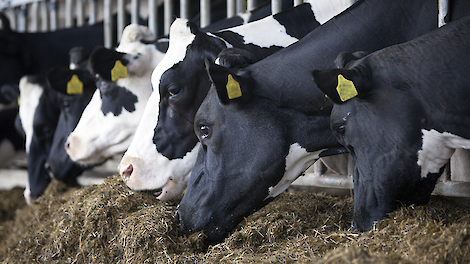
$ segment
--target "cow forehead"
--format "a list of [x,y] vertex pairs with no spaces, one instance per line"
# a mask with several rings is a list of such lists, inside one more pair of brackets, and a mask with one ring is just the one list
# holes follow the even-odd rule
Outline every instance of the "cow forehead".
[[195,39],[195,35],[191,31],[187,23],[189,21],[185,19],[176,19],[171,26],[170,30],[169,41],[169,46],[167,51],[161,62],[157,65],[152,74],[151,80],[154,90],[158,91],[158,86],[162,75],[165,71],[169,69],[174,65],[182,61],[185,57],[186,52],[187,48]]

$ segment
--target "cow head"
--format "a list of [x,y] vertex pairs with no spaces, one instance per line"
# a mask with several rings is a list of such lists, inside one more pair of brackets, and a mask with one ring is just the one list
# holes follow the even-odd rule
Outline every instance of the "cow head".
[[321,131],[314,131],[311,127],[328,132],[329,128],[328,116],[311,117],[308,122],[299,122],[306,115],[295,110],[283,109],[258,92],[247,69],[233,70],[210,63],[208,67],[213,85],[196,114],[194,122],[194,129],[201,145],[184,197],[179,206],[178,217],[185,232],[204,230],[210,243],[218,242],[245,217],[271,200],[287,188],[298,176],[318,159],[321,153],[327,150],[327,146],[340,146],[330,133],[322,133],[329,136],[318,137],[315,148],[306,143],[306,139]]
[[70,70],[66,68],[55,68],[50,70],[47,76],[47,80],[50,88],[54,90],[58,93],[58,105],[60,108],[60,114],[55,131],[51,148],[45,166],[50,176],[56,179],[73,183],[77,177],[83,172],[84,168],[71,160],[65,150],[64,145],[68,136],[73,130],[77,124],[84,109],[89,102],[96,89],[94,80],[87,70]]
[[178,19],[171,25],[169,48],[161,63],[156,67],[152,75],[152,83],[154,91],[151,96],[143,118],[136,132],[136,136],[124,156],[120,164],[120,173],[127,185],[135,190],[148,190],[164,188],[158,198],[164,200],[171,199],[181,194],[185,187],[196,156],[197,139],[193,130],[193,121],[196,110],[205,96],[210,85],[209,79],[205,70],[204,59],[209,58],[214,61],[219,51],[227,47],[222,40],[212,37],[198,30],[197,26],[184,19]]
[[163,53],[157,50],[155,44],[146,44],[141,41],[149,41],[153,37],[146,27],[134,25],[130,25],[124,30],[122,40],[116,51],[100,47],[95,49],[90,58],[89,65],[91,71],[97,78],[97,89],[74,130],[67,139],[66,149],[71,159],[77,162],[87,164],[96,164],[125,151],[129,145],[142,115],[147,101],[152,90],[150,80],[151,73],[163,56]]
[[425,177],[421,177],[420,168],[417,163],[418,159],[418,152],[421,147],[421,129],[429,127],[432,118],[428,116],[425,104],[410,91],[417,84],[406,76],[414,70],[405,67],[399,72],[394,71],[393,67],[385,59],[383,63],[378,62],[383,53],[357,60],[352,54],[344,53],[339,56],[337,62],[338,69],[311,72],[317,85],[335,104],[331,114],[331,128],[339,142],[349,149],[354,162],[354,169],[353,173],[355,201],[354,209],[353,226],[361,230],[369,230],[375,221],[383,218],[397,207],[398,203],[413,204],[422,204],[428,201],[437,179],[443,168],[439,167],[431,173],[425,173]]

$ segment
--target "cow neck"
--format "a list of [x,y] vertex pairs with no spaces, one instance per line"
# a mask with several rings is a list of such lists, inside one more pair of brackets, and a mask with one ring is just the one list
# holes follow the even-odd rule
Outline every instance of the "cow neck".
[[[434,2],[423,0],[414,1],[402,0],[391,1],[385,0],[364,0],[358,2],[349,9],[315,30],[299,41],[288,48],[282,50],[271,56],[252,65],[247,68],[256,84],[255,93],[259,96],[271,99],[279,106],[293,108],[309,114],[323,114],[328,115],[331,109],[331,103],[317,87],[310,74],[310,70],[330,68],[334,67],[334,60],[340,51],[355,51],[364,50],[370,52],[395,44],[406,41],[430,31],[436,27],[437,10]],[[339,30],[340,34],[330,34]],[[379,23],[369,23],[375,20]],[[388,21],[383,21],[385,17]]]

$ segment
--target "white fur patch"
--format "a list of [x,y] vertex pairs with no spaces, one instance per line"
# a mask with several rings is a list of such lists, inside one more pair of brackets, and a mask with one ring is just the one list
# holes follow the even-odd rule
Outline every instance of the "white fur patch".
[[307,169],[319,158],[319,154],[325,150],[321,150],[313,152],[308,152],[302,147],[297,143],[290,146],[289,153],[286,158],[286,166],[284,175],[277,185],[269,188],[269,195],[265,199],[272,197],[276,197],[285,190]]
[[426,178],[428,173],[438,173],[440,169],[446,164],[456,149],[470,149],[470,140],[445,132],[441,133],[433,129],[429,131],[422,129],[423,138],[422,149],[418,151],[418,160],[417,164],[421,167],[421,177]]
[[244,44],[253,44],[261,47],[268,48],[274,46],[286,47],[291,44],[296,42],[298,39],[287,34],[286,32],[286,28],[273,18],[273,16],[267,16],[269,17],[243,25],[224,30],[221,30],[221,32],[226,31],[231,31],[241,35],[244,39]]
[[317,21],[321,24],[323,24],[343,11],[349,7],[357,1],[355,0],[311,0],[309,1],[303,1],[310,3],[313,12]]
[[[162,60],[154,70],[152,74],[151,81],[157,93],[158,93],[158,85],[160,82],[161,77],[163,73],[174,65],[183,60],[185,57],[187,46],[193,42],[195,35],[191,33],[190,29],[187,25],[188,20],[184,19],[178,18],[172,24],[170,28],[169,41],[169,46],[167,51],[165,55]],[[158,105],[159,99],[158,97],[157,105]]]
[[[275,45],[282,47],[286,47],[298,41],[298,39],[287,34],[286,32],[286,28],[271,16],[269,16],[262,19],[246,24],[228,29],[222,30],[221,31],[230,31],[243,35],[245,44],[253,44],[261,47],[268,48]],[[310,3],[313,14],[314,13],[315,17],[320,24],[323,24],[346,9],[353,4],[356,0],[312,0],[303,2]]]
[[20,93],[21,103],[19,107],[19,114],[22,126],[24,130],[26,137],[26,151],[28,154],[32,138],[33,132],[33,127],[34,115],[37,107],[39,103],[40,98],[44,90],[40,85],[28,83],[26,75],[25,77],[21,78],[19,85]]

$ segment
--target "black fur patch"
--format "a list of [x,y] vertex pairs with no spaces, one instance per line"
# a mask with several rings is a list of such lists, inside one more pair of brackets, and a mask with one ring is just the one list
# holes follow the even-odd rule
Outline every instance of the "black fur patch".
[[135,94],[123,87],[117,85],[111,82],[106,82],[101,80],[97,82],[97,87],[99,87],[102,101],[101,109],[104,115],[108,114],[110,111],[115,117],[121,114],[123,107],[126,111],[131,112],[136,110],[135,104],[139,101]]

